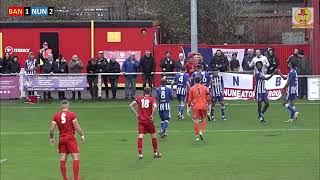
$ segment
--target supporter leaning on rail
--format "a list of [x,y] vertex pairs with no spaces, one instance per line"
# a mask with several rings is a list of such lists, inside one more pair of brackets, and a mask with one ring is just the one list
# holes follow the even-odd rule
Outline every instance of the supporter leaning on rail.
[[[69,72],[72,73],[81,73],[81,72],[83,68],[83,64],[82,62],[77,55],[73,55],[71,61],[69,63]],[[72,94],[72,100],[74,100],[77,98],[75,97],[76,91],[73,91]],[[81,91],[77,91],[78,96],[78,100],[81,100]]]
[[98,73],[98,70],[97,61],[93,58],[89,60],[86,69],[88,74],[87,78],[89,86],[90,96],[91,94],[92,99],[97,99],[98,97],[98,85],[97,87],[98,81],[98,76],[96,75],[91,75]]
[[[118,86],[118,80],[119,76],[117,75],[112,75],[108,76],[108,78],[109,79],[111,84],[112,98],[113,99],[115,100],[116,99],[116,95]],[[120,64],[115,60],[117,59],[113,57],[110,59],[108,73],[120,73]]]
[[218,68],[220,72],[224,72],[228,70],[229,64],[229,62],[227,58],[221,50],[217,50],[213,57],[213,58],[210,65],[211,67],[211,69]]
[[[54,60],[54,71],[52,72],[57,73],[68,73],[68,65],[66,60],[63,55],[60,54],[58,60],[57,58],[55,62]],[[65,92],[63,91],[58,91],[58,94],[59,100],[64,100],[66,99],[65,94]]]
[[[29,52],[28,57],[28,58],[25,62],[25,71],[27,75],[34,75],[36,74],[36,70],[38,66],[37,60],[34,57],[34,56],[33,52]],[[28,94],[29,96],[34,95],[34,91],[28,91]]]
[[[42,73],[45,74],[53,74],[54,68],[53,56],[50,52],[50,54],[48,54],[47,58],[44,58],[43,60]],[[48,92],[44,91],[43,94],[43,99],[45,99],[43,100],[52,99],[51,93],[49,90]]]
[[239,61],[237,58],[237,53],[232,53],[232,55],[230,63],[230,70],[233,71],[239,71],[240,66]]
[[248,54],[244,56],[242,63],[242,67],[244,71],[251,71],[255,68],[249,66],[254,57],[254,50],[252,49],[248,49],[247,53]]
[[[298,76],[299,75],[310,75],[311,73],[311,67],[308,59],[305,57],[304,52],[303,50],[299,50],[300,61],[298,61],[297,68],[296,68]],[[298,80],[298,95],[300,99],[303,99],[305,95],[306,97],[307,95],[307,77],[299,77]]]
[[269,66],[267,69],[267,74],[272,74],[275,70],[276,69],[278,68],[279,64],[279,60],[274,51],[274,49],[269,49],[267,53],[267,56],[266,56],[268,60],[270,65]]
[[153,76],[152,72],[155,72],[155,67],[156,69],[154,57],[152,55],[150,51],[151,50],[147,50],[146,49],[145,54],[140,60],[141,70],[143,74],[143,88],[145,88],[148,81],[148,83],[150,88],[152,89],[153,85],[154,75]]
[[124,61],[122,68],[122,70],[125,74],[125,99],[128,99],[130,94],[131,98],[131,99],[135,99],[136,91],[136,79],[137,75],[127,74],[128,73],[137,73],[140,67],[139,61],[137,59],[136,61],[135,54],[133,53],[131,53],[129,58]]
[[21,67],[20,69],[20,64],[18,60],[18,56],[14,56],[13,58],[9,63],[8,68],[10,73],[15,75],[20,73]]
[[[104,58],[104,53],[103,51],[99,51],[98,53],[97,66],[97,72],[100,73],[106,73],[108,72],[109,64],[106,58]],[[102,83],[104,83],[105,87],[105,91],[106,99],[109,99],[109,92],[108,81],[108,77],[107,75],[103,75],[102,78]]]
[[9,53],[7,52],[6,52],[2,61],[2,72],[0,73],[5,74],[10,74],[9,68],[9,64],[12,60],[12,59]]

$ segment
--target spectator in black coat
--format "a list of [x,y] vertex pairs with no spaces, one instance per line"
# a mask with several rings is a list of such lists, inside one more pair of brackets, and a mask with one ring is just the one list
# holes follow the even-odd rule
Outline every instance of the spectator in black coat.
[[[118,80],[119,76],[117,75],[111,75],[107,78],[109,78],[111,84],[112,98],[113,99],[115,100],[116,99],[116,95],[118,86]],[[116,57],[115,59],[114,57],[110,59],[108,72],[111,73],[120,73],[120,64],[116,61]]]
[[290,58],[287,59],[287,63],[293,62],[294,64],[298,65],[300,60],[301,60],[301,56],[299,55],[299,51],[301,50],[297,49],[294,49],[294,54],[288,57]]
[[[47,58],[44,58],[43,62],[42,71],[43,74],[52,74],[54,69],[53,55],[49,53]],[[51,99],[52,99],[51,93],[49,90],[48,92],[44,91],[43,94],[43,98],[44,100]]]
[[141,72],[142,70],[143,76],[143,88],[145,88],[148,81],[148,83],[150,88],[152,89],[153,85],[154,75],[151,73],[155,72],[156,65],[155,62],[154,58],[151,53],[150,50],[146,50],[145,53],[145,54],[140,60]]
[[14,56],[12,60],[12,62],[11,60],[8,66],[9,72],[12,74],[16,74],[20,73],[21,67],[20,69],[20,64],[18,60],[18,57],[16,56]]
[[161,67],[163,72],[174,72],[175,66],[175,60],[171,58],[171,52],[167,51],[165,54],[165,58],[161,60],[160,64],[160,68]]
[[6,51],[4,58],[3,56],[2,65],[2,72],[0,73],[5,74],[10,74],[9,67],[9,65],[12,60],[12,59],[9,53],[7,52]]
[[[311,70],[310,62],[304,54],[304,52],[305,51],[301,50],[299,51],[299,55],[301,59],[297,65],[296,70],[298,75],[310,75],[312,73]],[[298,95],[300,99],[303,99],[305,95],[306,97],[307,95],[307,77],[299,77],[298,80]]]
[[275,54],[273,49],[269,49],[267,53],[267,58],[268,60],[270,65],[269,66],[267,69],[267,74],[271,74],[278,68],[279,64],[279,60],[277,56]]
[[218,68],[220,72],[224,72],[228,70],[229,64],[229,62],[227,58],[222,52],[221,50],[217,50],[212,60],[211,65],[211,69]]
[[[109,64],[106,58],[104,58],[104,53],[103,51],[99,51],[99,56],[97,60],[97,72],[100,73],[106,73],[108,72],[108,68]],[[108,81],[108,77],[107,75],[103,75],[102,78],[102,83],[104,83],[105,87],[106,100],[107,99],[109,99],[109,92]]]
[[230,70],[233,71],[239,71],[240,66],[239,61],[237,58],[237,53],[233,53],[231,58],[230,65]]
[[98,96],[98,88],[97,83],[98,85],[98,79],[97,75],[91,75],[89,74],[94,74],[98,73],[97,61],[93,58],[88,61],[87,70],[88,75],[87,78],[89,86],[90,96],[91,94],[92,99],[96,99]]
[[247,55],[244,56],[242,63],[242,67],[244,71],[250,71],[254,69],[254,67],[251,67],[249,66],[254,57],[254,53],[253,49],[248,49]]
[[[60,55],[58,60],[57,58],[55,62],[54,63],[54,71],[52,72],[57,73],[68,73],[68,64],[65,58],[61,55]],[[64,100],[66,99],[65,94],[65,92],[63,91],[58,91],[58,94],[59,100]]]

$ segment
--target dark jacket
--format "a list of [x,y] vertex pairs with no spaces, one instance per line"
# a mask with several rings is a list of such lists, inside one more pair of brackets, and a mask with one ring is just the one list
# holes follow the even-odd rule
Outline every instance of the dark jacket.
[[68,65],[66,61],[64,61],[58,60],[60,61],[55,61],[54,64],[54,71],[52,72],[57,73],[68,73]]
[[[216,66],[221,72],[223,72],[227,71],[229,66],[229,62],[226,56],[222,53],[219,57],[216,53],[214,56],[212,60],[211,65],[211,66],[213,70]],[[218,65],[221,65],[221,67],[218,67]]]
[[[88,74],[93,74],[98,73],[98,69],[97,62],[96,60],[89,60],[86,68]],[[88,75],[88,80],[93,80],[91,79],[97,78],[97,75]]]
[[254,67],[250,68],[252,67],[249,67],[249,65],[254,57],[254,55],[248,55],[244,56],[242,63],[242,67],[244,71],[250,71],[254,69]]
[[239,61],[238,59],[232,59],[230,62],[230,70],[233,71],[238,71],[240,66]]
[[186,65],[187,61],[185,60],[184,59],[184,64],[181,63],[180,60],[178,60],[175,65],[175,68],[178,73],[181,69],[181,67]]
[[79,59],[78,61],[72,60],[69,62],[69,72],[72,73],[81,73],[81,72],[83,68],[83,64],[81,60]]
[[289,57],[287,61],[287,63],[293,62],[296,66],[298,65],[300,60],[301,60],[301,57],[299,55],[295,54],[290,56]]
[[161,67],[163,72],[174,72],[175,68],[175,60],[171,58],[172,59],[163,58],[165,59],[162,59],[160,63],[160,67]]
[[10,62],[12,61],[10,57],[9,59],[3,59],[2,62],[2,72],[1,73],[5,74],[9,74],[10,73],[9,66]]
[[97,59],[97,72],[99,73],[103,73],[107,72],[108,64],[108,62],[106,58],[102,58],[104,59]]
[[47,74],[53,72],[54,68],[54,64],[53,60],[48,60],[46,57],[43,61],[42,71],[44,71],[41,73]]
[[141,71],[145,74],[151,74],[152,72],[156,72],[155,71],[156,66],[154,58],[151,54],[150,57],[143,56],[140,61]]
[[[126,59],[123,64],[122,69],[123,72],[128,73],[133,73],[138,72],[139,66],[140,68],[139,64],[139,61],[135,60],[133,61],[129,59]],[[138,75],[124,75],[127,77],[135,77]]]
[[20,63],[17,61],[12,61],[14,60],[10,61],[9,65],[8,66],[9,72],[12,73],[20,73],[21,68],[20,67]]
[[311,73],[311,68],[310,63],[306,57],[304,56],[302,56],[301,59],[298,64],[296,70],[297,68],[297,74],[302,75],[310,75]]
[[267,58],[268,60],[270,65],[269,66],[267,69],[267,74],[272,74],[275,70],[276,69],[278,68],[279,64],[279,60],[277,56],[275,55],[269,55],[268,53]]
[[[111,73],[120,73],[120,65],[119,63],[115,61],[116,62],[111,62],[110,60],[109,65],[108,72]],[[110,78],[108,79],[116,79],[120,76],[116,75],[112,75],[108,77]]]

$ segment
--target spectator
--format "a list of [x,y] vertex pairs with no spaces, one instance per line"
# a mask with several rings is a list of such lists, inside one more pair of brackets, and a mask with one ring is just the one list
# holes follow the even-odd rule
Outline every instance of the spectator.
[[[109,64],[106,58],[104,58],[104,53],[103,51],[99,51],[99,56],[97,60],[97,73],[104,73],[108,72],[108,68]],[[105,86],[105,89],[106,99],[109,99],[109,92],[108,81],[108,77],[107,75],[103,75],[102,78],[102,80]]]
[[152,89],[153,85],[154,75],[153,76],[152,72],[155,72],[155,62],[154,58],[149,50],[147,50],[146,49],[145,54],[141,59],[140,62],[141,68],[143,75],[143,88],[145,88],[148,80],[149,87]]
[[279,64],[279,60],[277,56],[275,54],[273,49],[269,49],[268,51],[267,58],[270,65],[267,69],[267,74],[272,74],[275,70],[276,69],[278,68]]
[[177,73],[179,71],[180,73],[181,67],[185,66],[186,62],[187,63],[183,53],[179,53],[179,59],[176,63],[175,66]]
[[263,73],[266,73],[267,71],[267,69],[270,65],[268,59],[264,56],[262,55],[260,50],[258,48],[255,53],[256,53],[256,55],[253,59],[249,65],[249,67],[254,68],[256,71],[256,66],[255,68],[256,62],[261,61],[263,65],[262,69]]
[[[81,60],[79,59],[77,55],[73,55],[71,60],[69,64],[69,72],[72,73],[81,73],[81,72],[83,68],[83,64]],[[75,96],[76,92],[74,90],[72,93],[72,100],[75,100],[76,97]],[[78,100],[81,100],[81,91],[77,91],[78,95]]]
[[245,56],[244,57],[242,63],[242,67],[244,71],[250,71],[254,69],[250,67],[249,66],[254,57],[254,53],[253,49],[248,49],[248,54]]
[[[57,73],[68,73],[68,65],[66,61],[66,60],[63,55],[60,54],[59,57],[59,59],[56,59],[55,63],[54,61],[54,71],[52,72]],[[63,91],[58,91],[58,94],[59,100],[64,100],[66,99],[65,94],[65,92]]]
[[196,64],[193,59],[193,55],[191,54],[190,54],[188,55],[189,59],[185,66],[186,70],[186,71],[189,75],[191,77],[193,73],[194,73],[196,69],[195,70]]
[[[43,61],[42,73],[45,74],[52,74],[54,69],[53,55],[52,54],[48,54],[47,58],[44,58]],[[44,91],[43,94],[43,99],[45,100],[49,99],[51,100],[52,98],[51,93],[49,90],[48,92]]]
[[165,54],[165,58],[161,60],[160,64],[160,68],[161,67],[163,72],[174,72],[175,66],[175,60],[171,58],[171,52],[167,51]]
[[10,74],[9,65],[12,60],[12,59],[9,53],[7,52],[6,52],[2,62],[2,73],[5,74]]
[[3,60],[4,59],[0,58],[0,74],[2,74],[3,70]]
[[[297,74],[300,75],[310,75],[311,73],[311,67],[309,62],[307,58],[305,57],[303,49],[299,51],[300,60],[297,65]],[[299,98],[303,99],[305,95],[306,97],[307,95],[307,77],[299,77],[298,80],[298,94]]]
[[19,74],[21,69],[20,67],[20,63],[19,63],[17,55],[16,57],[15,55],[10,63],[9,62],[8,68],[10,73],[13,74]]
[[[38,67],[37,61],[34,57],[34,56],[33,52],[29,52],[28,57],[28,58],[25,62],[25,70],[26,74],[31,75],[35,75],[36,73],[37,65]],[[34,95],[34,91],[28,91],[28,94],[29,96]]]
[[228,70],[229,62],[227,58],[221,50],[217,50],[212,60],[211,65],[211,69],[218,68],[220,72],[224,72]]
[[[113,99],[115,100],[116,99],[116,95],[118,86],[118,77],[120,76],[116,75],[110,75],[109,78],[111,84],[112,98]],[[115,60],[117,59],[113,57],[110,59],[108,72],[111,73],[120,73],[120,64]]]
[[201,64],[203,68],[204,71],[208,71],[209,67],[205,62],[202,55],[199,53],[198,53],[193,57],[196,59],[198,60],[196,60],[197,64]]
[[96,99],[98,96],[98,76],[96,75],[91,75],[98,73],[98,70],[97,61],[93,58],[89,60],[86,69],[88,74],[87,78],[89,86],[90,96],[91,94],[92,99]]
[[239,61],[237,58],[237,53],[233,53],[231,58],[230,65],[230,70],[233,71],[239,71],[240,66]]
[[47,42],[43,42],[43,46],[39,51],[39,58],[40,70],[42,70],[44,62],[43,62],[45,58],[48,58],[49,54],[50,54],[54,53],[51,51],[53,50],[49,48],[49,44]]
[[299,49],[295,48],[297,49],[294,49],[294,54],[289,56],[288,60],[287,58],[287,63],[293,62],[294,64],[298,65],[300,60],[301,60],[301,58],[299,54]]
[[136,79],[137,75],[135,74],[127,74],[130,73],[137,73],[139,68],[139,62],[136,60],[135,55],[134,53],[131,53],[129,58],[124,61],[122,68],[122,70],[125,74],[125,99],[128,99],[130,94],[132,99],[135,99],[136,91]]

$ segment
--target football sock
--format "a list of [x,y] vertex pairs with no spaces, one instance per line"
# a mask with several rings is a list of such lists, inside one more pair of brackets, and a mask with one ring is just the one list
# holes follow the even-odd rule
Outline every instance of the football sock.
[[79,166],[80,164],[79,160],[74,160],[73,162],[73,166],[74,180],[78,180],[79,178]]
[[181,111],[180,112],[182,116],[184,113],[184,104],[179,105],[181,106]]
[[225,106],[221,106],[221,114],[223,118],[225,115]]
[[214,116],[215,107],[212,107],[211,110],[211,116]]
[[161,125],[162,127],[162,132],[164,132],[165,133],[168,126],[169,121],[168,120],[164,120],[166,121],[163,121]]
[[262,106],[260,102],[258,104],[258,116],[261,117],[262,117],[261,114],[261,106]]
[[60,164],[60,168],[63,179],[66,180],[67,179],[66,170],[66,161],[62,161],[61,159]]
[[288,104],[285,104],[285,107],[289,110],[290,114],[290,118],[293,119],[295,112],[296,112],[295,109]]
[[269,103],[266,103],[263,108],[262,113],[262,114],[266,112],[269,106]]
[[199,123],[194,123],[194,131],[196,136],[199,135]]
[[296,106],[292,106],[293,109],[296,110]]
[[152,144],[154,152],[155,154],[158,150],[158,147],[157,138],[152,138]]
[[142,154],[143,138],[142,140],[142,138],[138,138],[137,144],[138,146],[138,153],[141,154]]
[[206,121],[204,119],[201,123],[201,131],[204,132],[205,132],[206,128]]

